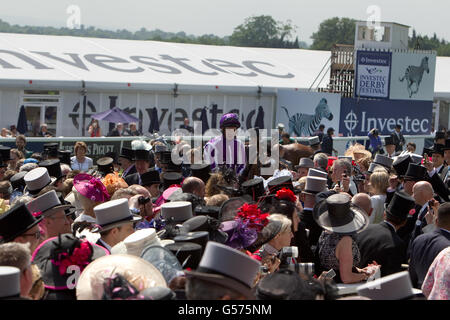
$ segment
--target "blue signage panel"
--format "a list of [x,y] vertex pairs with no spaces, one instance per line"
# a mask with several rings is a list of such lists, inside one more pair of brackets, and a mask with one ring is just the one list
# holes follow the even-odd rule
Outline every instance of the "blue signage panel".
[[355,82],[355,96],[357,97],[376,98],[389,99],[391,65],[392,57],[391,52],[367,51],[357,51],[356,73]]
[[341,98],[340,127],[339,132],[346,136],[366,136],[371,129],[377,128],[381,135],[387,135],[393,132],[396,124],[402,125],[402,133],[406,135],[423,135],[430,134],[431,130],[432,110],[433,101],[389,100],[370,100],[350,98]]

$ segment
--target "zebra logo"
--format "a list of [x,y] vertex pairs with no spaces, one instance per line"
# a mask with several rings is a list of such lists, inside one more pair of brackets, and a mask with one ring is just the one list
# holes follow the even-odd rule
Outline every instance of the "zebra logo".
[[[404,77],[399,79],[400,82],[402,82],[406,79],[408,93],[410,98],[419,91],[420,86],[423,76],[425,70],[428,74],[429,72],[429,64],[428,66],[429,58],[425,56],[422,60],[421,64],[419,67],[415,66],[408,66],[405,72],[405,73]],[[413,90],[413,84],[415,84],[415,90]]]
[[282,107],[285,111],[289,120],[289,134],[295,133],[295,135],[300,136],[312,136],[319,126],[323,118],[329,119],[329,121],[333,120],[333,114],[332,114],[325,98],[322,98],[319,103],[315,109],[315,114],[311,115],[302,113],[297,113],[291,117],[288,110],[283,105]]

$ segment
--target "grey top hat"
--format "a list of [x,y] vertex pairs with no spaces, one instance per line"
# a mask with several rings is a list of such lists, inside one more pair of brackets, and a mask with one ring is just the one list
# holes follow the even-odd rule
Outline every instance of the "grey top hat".
[[305,189],[303,192],[307,194],[311,194],[315,195],[316,194],[327,190],[327,179],[321,177],[307,176],[306,180]]
[[249,299],[255,299],[251,289],[253,284],[254,279],[258,272],[260,265],[258,261],[237,250],[225,245],[213,241],[209,241],[206,246],[205,250],[199,265],[196,271],[186,271],[187,277],[196,277],[206,281],[215,283],[235,290],[241,293]]
[[383,155],[377,154],[373,162],[381,165],[389,169],[390,170],[392,166],[394,159],[392,159],[388,157]]
[[12,298],[20,296],[20,273],[21,275],[20,269],[10,266],[0,266],[0,299]]
[[41,212],[43,217],[48,217],[60,210],[64,211],[66,209],[71,207],[71,205],[62,205],[55,190],[52,190],[36,198],[32,201],[27,204],[28,210],[33,213],[36,212]]
[[92,231],[94,233],[102,231],[106,231],[124,224],[129,223],[140,221],[143,218],[137,215],[133,215],[129,209],[127,199],[116,199],[101,204],[95,207],[94,210],[96,217],[98,227],[93,228]]
[[183,222],[193,217],[192,208],[192,203],[187,201],[178,201],[166,203],[161,206],[161,215],[165,220],[169,220],[173,219],[174,222]]
[[56,178],[50,178],[50,176],[47,169],[43,167],[39,167],[34,169],[29,172],[24,176],[24,180],[26,184],[24,191],[25,193],[28,192],[33,195],[38,193],[46,186],[51,184],[56,181]]
[[367,297],[373,300],[400,300],[404,299],[413,298],[415,295],[412,285],[409,273],[406,271],[393,274],[380,278],[357,287],[357,291],[358,295]]
[[306,158],[301,158],[298,165],[297,164],[296,168],[314,168],[314,163],[312,159],[304,157]]
[[328,175],[327,173],[321,170],[310,168],[308,172],[308,176],[313,177],[319,177],[327,179]]
[[350,156],[338,156],[338,159],[347,160],[351,163],[353,160],[354,159]]
[[309,138],[309,145],[312,146],[318,145],[320,144],[320,140],[318,136],[314,136],[314,137]]
[[372,162],[370,165],[368,170],[367,173],[371,174],[378,168],[380,168],[385,170],[387,169],[383,166],[379,164]]
[[412,162],[417,164],[421,164],[421,163],[423,159],[423,157],[417,154],[410,154],[410,156],[412,160]]

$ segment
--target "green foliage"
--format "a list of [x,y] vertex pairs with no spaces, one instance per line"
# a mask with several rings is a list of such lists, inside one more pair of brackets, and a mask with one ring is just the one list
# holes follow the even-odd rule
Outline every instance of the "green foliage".
[[341,18],[335,17],[326,20],[321,23],[318,31],[310,37],[314,40],[310,49],[317,50],[330,50],[334,44],[346,44],[353,45],[354,43],[355,30],[356,24],[356,20],[348,18]]

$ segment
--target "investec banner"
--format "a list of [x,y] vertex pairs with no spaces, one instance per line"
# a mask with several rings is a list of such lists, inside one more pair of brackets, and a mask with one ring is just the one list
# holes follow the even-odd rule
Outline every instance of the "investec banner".
[[360,51],[357,52],[355,95],[360,97],[375,98],[380,98],[389,99],[389,92],[390,84],[389,86],[392,55],[390,52]]
[[350,98],[342,98],[341,103],[340,133],[346,136],[366,136],[371,129],[376,128],[379,130],[381,135],[387,135],[393,132],[396,124],[402,125],[402,133],[406,135],[419,135],[430,134],[432,114],[432,101],[390,100],[370,100]]

